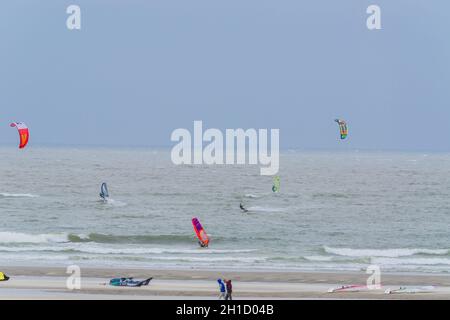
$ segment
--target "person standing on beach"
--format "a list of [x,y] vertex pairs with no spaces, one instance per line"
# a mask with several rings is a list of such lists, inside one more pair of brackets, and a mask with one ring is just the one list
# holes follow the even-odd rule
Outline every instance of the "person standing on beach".
[[226,288],[224,283],[222,279],[218,279],[217,281],[219,285],[220,294],[219,295],[219,300],[224,299],[226,299]]
[[231,280],[225,280],[226,286],[226,291],[227,291],[226,295],[225,300],[232,300],[232,285]]

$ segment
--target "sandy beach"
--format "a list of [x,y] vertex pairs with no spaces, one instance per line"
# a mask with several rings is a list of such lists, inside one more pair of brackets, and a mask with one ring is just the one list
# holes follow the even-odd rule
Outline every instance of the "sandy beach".
[[[234,299],[238,300],[247,299],[253,300],[262,299],[450,299],[450,276],[442,275],[387,274],[382,277],[382,288],[375,290],[364,290],[356,292],[327,293],[329,288],[351,284],[365,284],[366,273],[323,273],[301,272],[273,272],[269,271],[253,272],[230,272],[191,270],[176,270],[108,269],[86,268],[82,269],[81,290],[70,290],[66,288],[67,275],[64,268],[20,267],[8,267],[1,269],[12,278],[8,282],[0,282],[0,299],[131,299],[172,299],[189,300],[193,299],[208,300],[216,300],[218,295],[216,279],[220,277],[234,280]],[[153,277],[154,279],[149,286],[140,288],[120,287],[114,287],[107,285],[109,279],[120,276],[131,276],[137,279]],[[389,288],[394,289],[401,286],[434,286],[433,292],[419,293],[385,294],[385,290]]]

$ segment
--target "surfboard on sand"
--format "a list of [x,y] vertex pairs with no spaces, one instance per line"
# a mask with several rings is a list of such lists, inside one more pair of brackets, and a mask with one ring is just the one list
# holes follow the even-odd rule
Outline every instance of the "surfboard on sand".
[[428,293],[433,292],[434,288],[435,290],[434,286],[403,286],[405,287],[400,287],[396,289],[390,289],[390,288],[385,291],[385,294],[393,294],[412,293]]
[[343,285],[343,286],[331,288],[328,291],[328,293],[347,292],[353,292],[366,291],[372,289],[365,285]]

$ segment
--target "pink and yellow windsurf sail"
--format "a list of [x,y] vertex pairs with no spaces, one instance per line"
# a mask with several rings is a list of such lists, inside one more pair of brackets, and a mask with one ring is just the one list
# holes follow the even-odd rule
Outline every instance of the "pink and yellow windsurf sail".
[[20,141],[19,148],[22,149],[28,144],[29,138],[29,130],[25,123],[21,122],[15,122],[10,124],[11,127],[16,127],[18,130]]
[[208,246],[210,240],[206,232],[201,224],[197,218],[193,218],[192,221],[192,225],[193,223],[194,230],[199,240],[203,245]]

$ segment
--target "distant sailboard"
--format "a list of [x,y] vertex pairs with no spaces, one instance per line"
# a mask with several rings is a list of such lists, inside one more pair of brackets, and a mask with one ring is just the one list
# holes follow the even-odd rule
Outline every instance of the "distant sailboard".
[[109,197],[109,193],[108,190],[107,185],[106,183],[102,183],[100,192],[99,196],[105,201],[107,201]]
[[209,238],[206,232],[200,222],[197,218],[193,218],[192,220],[192,224],[197,237],[201,246],[204,247],[208,247],[210,239]]
[[340,137],[342,140],[346,138],[348,134],[348,130],[347,123],[343,120],[339,119],[335,119],[335,122],[337,122],[339,126],[340,133]]
[[280,190],[280,178],[279,176],[275,176],[273,179],[273,183],[272,190],[274,193],[278,193]]
[[28,144],[29,138],[29,130],[26,124],[22,122],[14,122],[10,124],[10,127],[16,127],[18,131],[20,139],[19,148],[22,149]]

